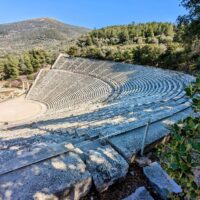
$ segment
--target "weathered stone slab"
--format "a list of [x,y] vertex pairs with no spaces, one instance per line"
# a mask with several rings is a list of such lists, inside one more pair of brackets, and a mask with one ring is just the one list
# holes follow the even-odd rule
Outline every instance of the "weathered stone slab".
[[39,144],[28,151],[29,150],[20,150],[15,152],[15,157],[11,159],[6,161],[2,161],[0,164],[0,175],[7,173],[10,171],[18,169],[34,163],[36,163],[47,159],[58,155],[63,153],[67,152],[73,148],[73,145],[69,143],[53,144],[47,144],[43,143],[45,144]]
[[[141,149],[143,137],[145,131],[145,127],[143,127],[128,132],[124,134],[113,137],[108,139],[111,144],[115,146],[121,154],[125,157],[128,162],[132,162],[132,159],[139,150]],[[169,131],[159,123],[156,123],[149,126],[149,129],[146,141],[146,145],[153,142],[158,139],[162,138],[164,136],[169,133]]]
[[63,155],[55,157],[46,161],[31,165],[4,175],[0,176],[0,199],[8,200],[12,199],[13,200],[17,199],[24,200],[29,200],[33,199],[42,200],[49,199],[50,196],[53,199],[57,199],[56,195],[64,195],[66,199],[78,199],[89,191],[92,181],[90,173],[86,170],[86,166],[77,154],[70,152]]
[[[123,134],[114,136],[108,139],[109,142],[125,157],[128,162],[131,162],[136,153],[140,150],[141,150],[142,142],[146,127],[140,127],[142,128],[135,129],[131,131],[124,133]],[[170,132],[167,126],[175,123],[181,119],[185,118],[189,115],[193,113],[192,109],[190,108],[188,109],[183,111],[164,120],[153,123],[149,126],[149,128],[145,144],[145,146],[154,142],[162,138],[170,133]]]
[[140,188],[136,189],[136,191],[129,196],[123,199],[124,200],[154,200],[153,198],[146,189],[146,188],[142,186],[143,187],[138,187]]
[[93,180],[97,190],[101,192],[105,190],[111,185],[118,179],[123,177],[127,175],[128,169],[128,164],[121,155],[117,152],[111,147],[107,145],[107,146],[99,148],[96,149],[98,150],[93,150],[89,151],[87,161],[86,159],[86,164],[93,178]]
[[168,199],[169,195],[175,193],[175,194],[183,192],[180,186],[170,177],[168,175],[156,161],[149,166],[143,168],[143,171],[146,177],[147,177],[151,184],[161,197],[161,198],[165,200]]

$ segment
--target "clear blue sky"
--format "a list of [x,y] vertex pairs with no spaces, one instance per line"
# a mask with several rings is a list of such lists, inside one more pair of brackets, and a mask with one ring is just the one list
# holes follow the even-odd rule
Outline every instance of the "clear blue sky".
[[127,24],[133,22],[143,22],[154,21],[175,22],[178,15],[182,15],[186,12],[183,7],[179,6],[181,0],[1,0],[0,5],[0,23],[5,23],[34,18],[43,17],[49,17],[57,19],[66,23],[71,24],[93,28],[99,28],[105,26],[119,24]]

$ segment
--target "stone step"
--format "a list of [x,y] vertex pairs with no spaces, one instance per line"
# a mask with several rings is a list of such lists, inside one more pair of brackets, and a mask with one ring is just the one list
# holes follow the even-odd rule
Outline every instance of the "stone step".
[[74,145],[75,148],[81,149],[81,151],[85,154],[89,153],[87,152],[91,150],[96,150],[97,148],[102,146],[99,140],[91,140],[93,141],[89,140],[87,140],[85,141]]
[[23,151],[21,150],[13,152],[16,156],[14,158],[7,161],[2,161],[0,169],[0,176],[4,174],[7,174],[18,169],[19,169],[30,166],[31,165],[35,163],[40,163],[38,162],[44,161],[56,156],[61,155],[70,151],[73,147],[74,146],[70,143],[66,142],[59,144],[45,144],[37,145],[34,149],[34,146],[31,150],[27,151]]
[[139,119],[137,119],[131,122],[126,121],[118,124],[114,124],[109,126],[104,127],[94,128],[86,132],[89,138],[93,138],[98,136],[99,135],[102,137],[111,137],[115,135],[122,134],[122,133],[130,131],[146,125],[148,123],[149,119],[151,123],[167,118],[181,111],[182,110],[186,109],[191,106],[190,102],[186,102],[186,103],[179,105],[166,111],[164,110],[159,111],[159,110],[152,113],[148,117],[148,115],[144,113],[143,116],[140,116]]
[[[63,153],[61,152],[66,151],[66,148],[63,146],[67,144],[65,142],[62,144],[63,143],[59,144],[55,145],[55,144],[52,145],[46,144],[45,143],[43,147],[36,147],[35,149],[33,145],[32,150],[33,151],[26,153],[27,152],[23,152],[23,156],[18,156],[8,162],[2,162],[2,166],[0,169],[0,174],[9,172],[10,171],[30,164],[36,162],[47,159],[52,156],[57,155],[60,153]],[[78,148],[79,147],[85,142],[86,144],[84,145],[85,147],[82,147],[84,151],[87,149],[86,146],[89,144],[91,148],[99,147],[97,146],[94,141],[87,141],[86,142],[84,138],[74,138],[76,139],[67,140],[68,145],[71,142],[73,145],[78,144]],[[133,126],[129,125],[132,127],[125,127],[126,129],[126,131],[132,130],[133,128]],[[139,123],[135,125],[141,126],[144,125],[144,120]],[[141,142],[142,137],[140,135],[140,144]],[[17,163],[14,167],[12,163]],[[139,127],[135,126],[134,128],[138,128]],[[163,133],[163,128],[161,128],[161,129]],[[101,135],[101,137],[104,137],[104,135]],[[166,132],[167,133],[168,133],[167,129]],[[163,136],[162,134],[159,136]],[[187,112],[186,115],[184,116],[187,116]],[[92,144],[93,142],[94,142],[94,144]],[[123,127],[122,128],[124,131]],[[151,131],[151,126],[150,129]],[[166,129],[165,127],[164,130]],[[17,150],[16,153],[17,155]],[[55,149],[56,147],[56,151]]]
[[[130,119],[130,114],[128,113],[133,112],[132,116],[134,117],[138,115],[138,116],[142,114],[146,115],[148,114],[147,110],[151,109],[149,110],[155,111],[161,109],[165,109],[163,108],[170,109],[167,107],[172,107],[181,104],[185,103],[189,99],[187,98],[182,98],[176,101],[171,101],[164,104],[162,103],[158,103],[150,105],[145,105],[138,107],[135,108],[130,105],[125,107],[125,108],[121,107],[117,108],[117,107],[102,109],[106,111],[101,111],[101,108],[98,112],[96,111],[87,115],[87,119],[83,119],[86,118],[81,116],[79,117],[70,117],[64,120],[63,118],[54,120],[51,120],[51,124],[50,125],[48,121],[45,126],[45,122],[39,124],[38,127],[41,128],[49,130],[54,130],[60,132],[67,132],[70,134],[72,128],[74,128],[74,131],[80,136],[84,135],[86,131],[85,129],[84,131],[84,127],[93,126],[96,122],[97,124],[102,120],[106,121],[104,120],[108,119],[108,123],[110,119],[117,118],[117,116],[121,117],[122,116],[126,117],[127,115]],[[95,131],[93,127],[90,134],[88,130],[87,131],[89,135],[94,135],[94,137],[98,136],[97,131],[99,130]],[[78,128],[76,126],[78,125],[73,125],[73,122],[78,123],[76,122],[80,121]],[[94,132],[96,132],[96,134],[94,134]]]
[[[124,156],[128,162],[131,162],[138,151],[141,150],[142,142],[146,127],[144,126],[127,132],[126,132],[120,135],[115,135],[111,137],[107,140],[111,145],[114,148]],[[145,146],[154,142],[162,138],[170,133],[168,126],[177,122],[180,120],[185,118],[193,114],[193,110],[189,107],[188,109],[178,113],[166,119],[159,121],[150,124],[146,140]]]

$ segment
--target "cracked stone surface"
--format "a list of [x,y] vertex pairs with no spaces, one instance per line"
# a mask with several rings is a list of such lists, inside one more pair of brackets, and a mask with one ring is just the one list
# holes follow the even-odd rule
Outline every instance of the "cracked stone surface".
[[116,152],[113,148],[109,146],[105,146],[105,147],[98,148],[97,150],[93,150],[89,151],[88,157],[86,161],[86,164],[93,178],[94,183],[97,189],[97,190],[101,192],[105,190],[117,180],[127,175],[129,165],[128,164],[121,155]]

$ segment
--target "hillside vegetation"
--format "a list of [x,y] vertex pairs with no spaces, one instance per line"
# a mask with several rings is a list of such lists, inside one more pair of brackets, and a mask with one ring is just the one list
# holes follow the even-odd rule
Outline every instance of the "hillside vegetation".
[[[44,66],[41,57],[32,52],[41,52],[46,55],[51,62],[55,59],[55,55],[64,51],[73,56],[77,56],[118,61],[136,64],[147,65],[188,72],[195,74],[200,72],[200,25],[198,1],[186,0],[182,0],[182,5],[188,9],[189,14],[178,18],[176,25],[171,23],[155,22],[113,26],[111,26],[91,31],[88,29],[64,24],[55,20],[47,18],[43,18],[8,24],[0,25],[0,48],[1,52],[0,67],[0,75],[1,79],[15,78],[21,74],[26,75],[36,71]],[[24,55],[31,55],[30,61],[33,67],[28,64]],[[18,53],[17,57],[6,54],[12,52]],[[12,59],[17,60],[14,65],[10,63]]]
[[112,26],[93,31],[80,38],[77,43],[70,48],[68,52],[70,55],[77,56],[81,56],[93,58],[112,60],[144,65],[148,65],[189,72],[199,70],[200,64],[200,45],[199,40],[194,39],[190,45],[184,40],[184,36],[186,28],[186,25],[176,25],[169,23],[162,23],[150,22],[152,23],[138,24],[131,23],[133,24],[118,26]]
[[31,78],[31,74],[36,72],[41,68],[52,64],[54,60],[54,58],[52,54],[51,54],[47,51],[40,49],[31,50],[26,52],[25,52],[19,56],[16,56],[9,54],[4,57],[0,59],[0,80],[15,79],[16,79],[21,75],[28,75],[29,78]]
[[65,48],[68,48],[69,44],[73,43],[79,36],[89,31],[89,29],[81,27],[70,25],[65,24],[56,20],[48,18],[40,18],[13,23],[0,25],[0,80],[15,79],[22,75],[30,75],[38,71],[39,69],[52,63],[59,51]]
[[34,48],[42,48],[47,50],[57,51],[69,43],[70,40],[76,38],[90,30],[86,28],[65,24],[56,20],[48,18],[37,18],[39,19],[34,19],[18,22],[6,24],[0,24],[0,56],[4,56],[8,53],[17,53],[19,54],[24,51],[30,50]]

